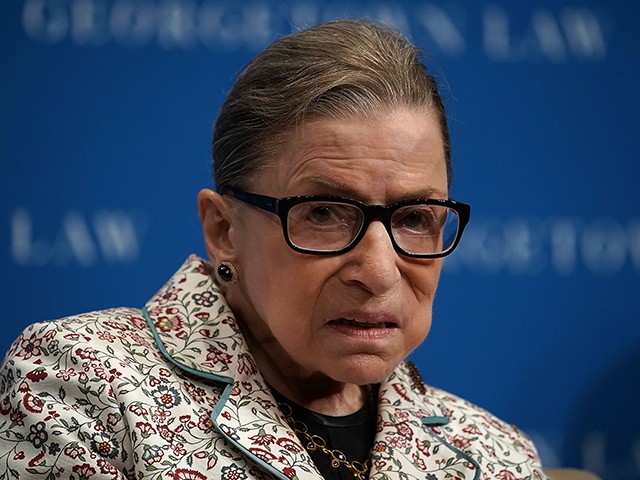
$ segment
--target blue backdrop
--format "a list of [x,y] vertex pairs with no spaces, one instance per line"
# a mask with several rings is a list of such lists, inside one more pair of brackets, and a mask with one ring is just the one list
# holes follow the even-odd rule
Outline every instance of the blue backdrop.
[[640,479],[640,323],[636,304],[640,290],[640,9],[638,1],[577,0],[412,2],[406,1],[349,2],[238,0],[14,0],[0,6],[0,203],[0,297],[2,306],[0,348],[3,352],[26,324],[98,308],[142,305],[192,251],[204,255],[195,204],[197,190],[211,185],[208,156],[211,127],[224,96],[241,66],[275,37],[333,17],[366,16],[393,23],[432,55],[450,114],[455,174],[453,197],[473,204],[473,218],[459,251],[446,260],[430,336],[414,356],[428,382],[457,393],[515,423],[534,437],[546,464],[590,467],[606,480]]

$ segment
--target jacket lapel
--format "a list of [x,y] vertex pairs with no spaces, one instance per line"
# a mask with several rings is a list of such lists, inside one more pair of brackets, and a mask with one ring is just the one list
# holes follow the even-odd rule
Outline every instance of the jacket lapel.
[[168,360],[180,368],[196,375],[227,383],[232,382],[236,371],[242,367],[243,359],[246,354],[246,348],[238,325],[220,290],[213,280],[211,266],[203,260],[195,256],[191,256],[161,289],[146,304],[143,313],[154,335],[157,345]]
[[412,364],[399,366],[380,387],[378,427],[372,455],[372,467],[369,479],[414,478],[433,480],[451,478],[474,479],[479,477],[479,466],[467,455],[451,446],[443,436],[437,434],[449,421],[442,406],[418,378]]
[[246,368],[239,374],[234,383],[228,386],[221,400],[212,413],[212,421],[225,436],[241,450],[245,452],[266,470],[280,478],[287,478],[303,480],[323,480],[312,460],[295,433],[288,425],[266,383],[256,367],[251,356]]

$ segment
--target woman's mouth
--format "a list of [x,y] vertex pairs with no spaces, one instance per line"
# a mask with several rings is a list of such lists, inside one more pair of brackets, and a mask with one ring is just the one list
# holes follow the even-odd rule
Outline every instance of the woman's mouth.
[[382,317],[362,319],[362,318],[341,317],[329,321],[326,325],[333,331],[351,338],[363,341],[379,340],[387,338],[396,333],[399,329],[399,323]]
[[384,328],[393,328],[397,327],[397,324],[393,322],[376,322],[362,321],[354,319],[348,318],[340,318],[335,320],[330,321],[329,324],[336,325],[342,325],[351,326],[357,328],[367,329]]

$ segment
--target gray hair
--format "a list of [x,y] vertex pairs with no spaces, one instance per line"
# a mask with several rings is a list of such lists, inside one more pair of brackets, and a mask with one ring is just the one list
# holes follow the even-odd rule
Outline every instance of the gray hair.
[[386,26],[363,20],[335,20],[280,38],[254,58],[240,73],[220,111],[215,126],[212,146],[214,179],[218,190],[228,187],[246,188],[249,182],[265,168],[286,134],[294,128],[311,119],[369,115],[381,109],[399,106],[426,108],[435,113],[442,133],[448,181],[451,182],[452,173],[448,124],[442,100],[435,80],[421,60],[421,51],[401,34]]

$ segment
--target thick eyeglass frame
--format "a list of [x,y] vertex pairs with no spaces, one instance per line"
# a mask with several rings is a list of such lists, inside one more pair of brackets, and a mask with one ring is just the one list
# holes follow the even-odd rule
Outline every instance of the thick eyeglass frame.
[[[290,248],[301,253],[317,255],[333,255],[345,253],[352,249],[359,243],[366,233],[371,222],[375,220],[381,221],[388,233],[394,248],[397,252],[405,256],[415,258],[439,258],[447,256],[457,247],[463,232],[470,218],[470,205],[450,199],[439,199],[419,198],[403,200],[387,205],[372,205],[353,199],[339,196],[325,195],[308,195],[277,198],[248,192],[232,187],[219,188],[219,193],[224,195],[230,193],[238,200],[271,213],[275,214],[279,217],[285,239]],[[288,213],[296,205],[311,201],[324,202],[322,201],[337,202],[352,205],[360,209],[363,214],[363,221],[359,231],[353,239],[344,247],[334,250],[319,250],[307,249],[294,244],[289,237],[288,228]],[[425,205],[436,205],[454,210],[458,217],[458,227],[455,238],[450,247],[442,252],[425,254],[419,254],[408,252],[398,245],[392,232],[391,219],[396,210],[405,206],[418,204]]]

